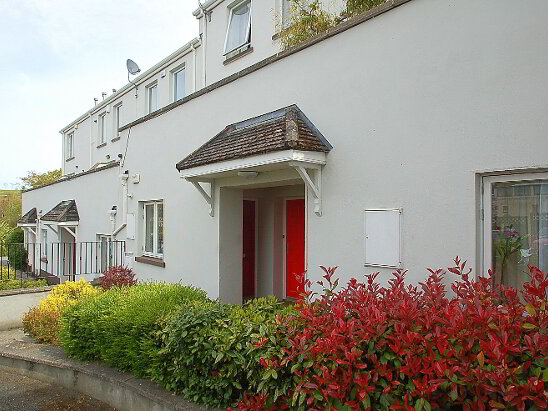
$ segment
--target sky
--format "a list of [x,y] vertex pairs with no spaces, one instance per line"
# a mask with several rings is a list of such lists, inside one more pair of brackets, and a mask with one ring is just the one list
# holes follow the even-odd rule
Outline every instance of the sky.
[[61,168],[62,142],[59,130],[94,106],[94,96],[100,99],[103,90],[110,95],[113,88],[119,89],[127,83],[126,59],[130,58],[137,62],[143,72],[198,35],[198,23],[192,13],[198,6],[197,0],[0,0],[0,113],[0,189],[13,189],[30,170],[41,172]]

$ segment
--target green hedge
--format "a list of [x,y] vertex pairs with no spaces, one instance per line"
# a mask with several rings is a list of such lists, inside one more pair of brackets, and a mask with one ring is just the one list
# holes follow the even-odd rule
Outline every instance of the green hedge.
[[265,390],[279,394],[285,394],[291,385],[291,376],[273,374],[261,364],[261,358],[270,357],[281,357],[285,339],[277,326],[276,316],[292,313],[294,308],[280,305],[274,297],[256,299],[243,307],[215,302],[196,302],[185,307],[172,317],[158,337],[158,345],[163,347],[154,358],[150,371],[152,379],[162,384],[168,389],[183,394],[187,399],[213,407],[227,407],[241,400],[244,391],[259,392]]
[[130,371],[139,376],[146,376],[151,359],[158,348],[155,344],[156,333],[162,328],[163,321],[180,306],[191,301],[207,301],[205,292],[195,288],[176,284],[146,283],[130,287],[116,288],[80,302],[69,308],[63,313],[60,337],[61,343],[66,353],[81,360],[99,360],[124,371]]

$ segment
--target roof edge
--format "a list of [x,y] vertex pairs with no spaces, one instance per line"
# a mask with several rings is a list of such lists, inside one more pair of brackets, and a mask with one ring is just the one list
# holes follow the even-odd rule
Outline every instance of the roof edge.
[[95,173],[116,167],[120,164],[117,160],[115,162],[106,165],[102,167],[84,172],[78,174],[65,176],[58,180],[47,184],[42,185],[38,187],[30,188],[22,191],[23,194],[29,192],[37,190],[53,185],[65,182],[87,175]]
[[358,16],[352,18],[332,28],[309,39],[304,42],[289,49],[279,52],[233,74],[222,79],[179,100],[161,108],[154,112],[133,121],[119,128],[118,131],[122,131],[162,115],[188,102],[248,75],[278,61],[290,56],[341,33],[361,24],[413,0],[393,0],[382,4]]
[[[192,48],[192,46],[197,47],[201,46],[201,41],[199,37],[196,37],[191,40],[169,55],[148,69],[136,78],[133,82],[138,85],[145,81],[163,66],[178,58],[182,57],[187,54]],[[60,134],[64,134],[76,125],[82,122],[89,116],[100,110],[117,98],[121,97],[131,90],[135,85],[131,83],[126,83],[123,87],[118,90],[93,107],[64,127],[59,132]]]

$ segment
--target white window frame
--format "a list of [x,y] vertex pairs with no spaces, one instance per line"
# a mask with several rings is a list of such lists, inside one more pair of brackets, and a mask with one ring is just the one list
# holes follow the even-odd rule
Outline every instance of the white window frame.
[[107,128],[106,117],[107,112],[102,112],[98,117],[98,146],[102,146],[101,145],[106,143]]
[[[142,246],[143,256],[163,259],[164,253],[159,253],[155,251],[158,249],[158,205],[161,204],[164,206],[164,200],[155,200],[153,201],[142,202],[143,221],[142,234],[142,239],[143,243]],[[146,231],[147,211],[147,206],[151,206],[149,205],[153,205],[153,246],[152,248],[153,252],[146,251],[146,241],[147,235]],[[165,207],[163,207],[163,215],[165,220]]]
[[65,160],[73,159],[74,155],[74,130],[66,135],[66,140],[65,145],[66,143],[65,152]]
[[119,103],[114,106],[113,125],[114,131],[114,135],[113,139],[119,137],[120,135],[119,129],[121,124],[120,119],[121,110],[123,106],[123,103]]
[[[229,13],[228,23],[225,36],[225,40],[223,49],[224,53],[223,55],[225,56],[237,50],[250,44],[251,40],[250,34],[251,36],[252,18],[252,0],[243,0],[230,6]],[[249,3],[249,14],[246,33],[246,41],[242,44],[237,46],[230,50],[227,50],[228,37],[232,21],[233,11],[245,3]]]
[[[158,110],[159,107],[158,102],[158,82],[156,81],[146,86],[146,102],[147,114],[149,114],[153,112]],[[155,89],[156,93],[156,99],[155,104],[156,106],[153,111],[151,105],[151,100],[152,90]]]
[[[112,236],[107,234],[97,234],[97,237],[99,245],[99,250],[101,269],[101,273],[105,268],[108,269],[113,266],[112,260],[113,262],[113,251],[112,253],[113,241]],[[106,267],[104,267],[102,259],[103,257],[102,253],[103,249],[103,240],[106,240]]]
[[47,255],[47,248],[48,230],[44,228],[41,231],[42,254],[42,257],[46,257]]
[[509,172],[506,174],[494,175],[482,177],[480,215],[481,232],[480,251],[481,259],[479,276],[488,276],[488,269],[493,269],[492,264],[492,198],[491,194],[493,184],[497,183],[530,182],[542,180],[548,180],[548,172],[518,173],[513,173]]
[[[183,65],[175,69],[171,72],[172,84],[172,102],[175,102],[187,96],[186,87],[186,66],[184,63]],[[179,99],[177,97],[177,74],[182,73],[180,72],[184,72],[185,79],[184,88],[184,96]]]
[[[279,31],[287,29],[290,25],[291,9],[291,4],[289,0],[280,0],[280,24],[281,30]],[[284,6],[286,2],[288,5],[288,15],[284,16]],[[285,17],[288,19],[287,20],[283,18]]]

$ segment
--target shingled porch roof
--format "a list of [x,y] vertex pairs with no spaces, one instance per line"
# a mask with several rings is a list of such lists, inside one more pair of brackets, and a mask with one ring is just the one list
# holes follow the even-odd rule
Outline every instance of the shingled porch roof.
[[36,208],[32,208],[17,221],[17,224],[21,225],[34,224],[36,223],[37,215],[37,210]]
[[79,216],[75,200],[63,200],[41,218],[42,221],[49,221],[58,223],[73,222],[79,222]]
[[175,165],[179,171],[210,164],[269,153],[277,151],[292,150],[327,153],[332,149],[331,145],[313,124],[295,104],[287,107],[230,125],[202,146]]

